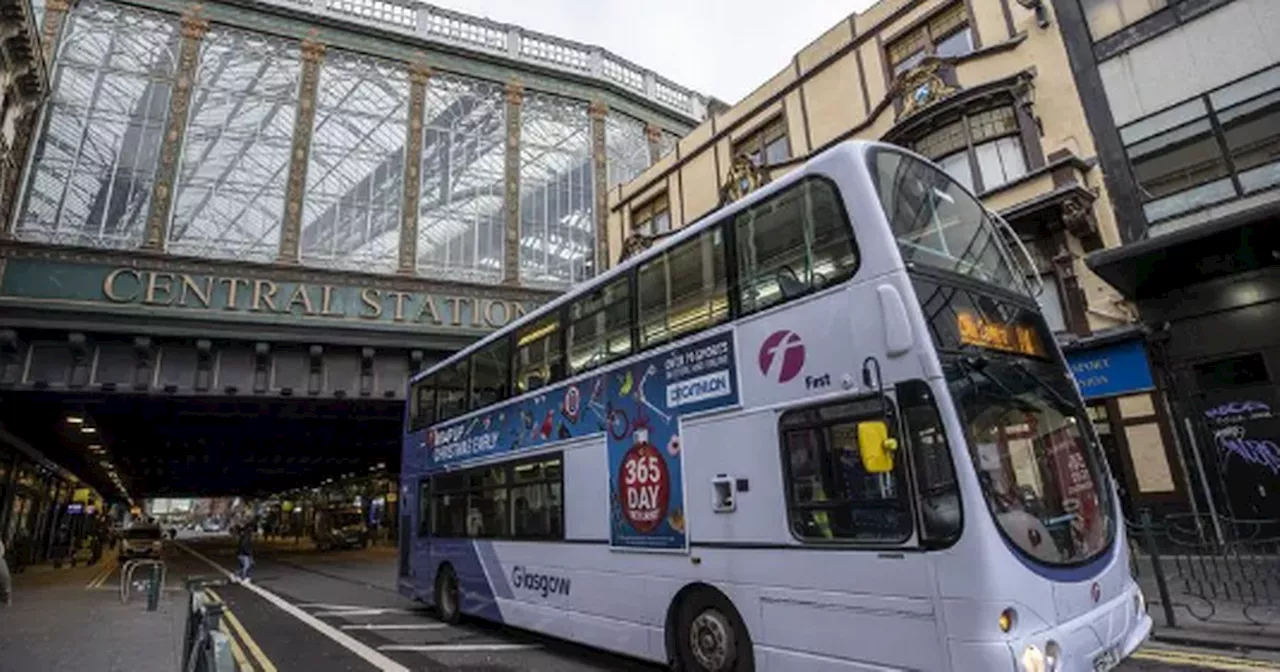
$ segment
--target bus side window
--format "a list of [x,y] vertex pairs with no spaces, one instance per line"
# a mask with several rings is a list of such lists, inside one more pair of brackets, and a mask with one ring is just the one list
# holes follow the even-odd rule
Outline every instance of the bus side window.
[[560,320],[558,315],[552,315],[517,332],[516,337],[516,349],[514,355],[515,383],[515,395],[538,389],[562,378],[563,361],[562,342],[560,331]]
[[442,422],[467,412],[467,395],[470,359],[465,359],[437,372],[438,421]]
[[905,461],[899,459],[890,473],[868,473],[864,467],[858,444],[858,422],[884,420],[881,402],[876,396],[787,411],[781,417],[780,426],[789,515],[794,536],[806,541],[831,542],[901,543],[909,539],[914,527],[905,479]]
[[914,470],[922,528],[920,537],[923,545],[935,547],[948,545],[959,536],[962,525],[961,505],[955,472],[943,425],[928,385],[922,380],[910,380],[897,384],[897,393]]
[[749,314],[821,289],[851,277],[859,263],[851,226],[835,186],[824,179],[808,179],[768,200],[739,213],[734,219],[738,273],[738,288],[743,314]]
[[729,316],[727,293],[725,245],[721,228],[715,227],[666,251],[660,256],[639,267],[638,292],[641,348],[665,342],[686,334],[709,328],[726,320]]
[[631,329],[631,313],[629,277],[624,276],[571,304],[569,308],[570,320],[568,335],[569,343],[569,367],[571,375],[591,369],[630,354],[633,348]]
[[420,430],[435,423],[436,412],[436,397],[435,376],[430,376],[417,382],[413,388],[413,396],[414,402],[411,408],[410,427],[412,431]]
[[483,408],[509,397],[509,376],[511,363],[509,342],[508,338],[501,338],[472,355],[473,365],[471,379],[471,409]]

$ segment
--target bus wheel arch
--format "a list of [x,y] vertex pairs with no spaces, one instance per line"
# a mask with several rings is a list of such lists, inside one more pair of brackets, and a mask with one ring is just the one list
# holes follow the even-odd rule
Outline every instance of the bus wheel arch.
[[[709,669],[719,672],[751,672],[755,669],[752,639],[744,621],[732,601],[720,590],[708,584],[699,582],[684,586],[673,598],[667,610],[664,630],[667,656],[673,670],[692,672]],[[709,668],[697,661],[707,659],[706,653],[694,653],[691,632],[696,621],[702,630],[710,630],[716,639],[727,640],[727,648],[723,665]]]
[[437,618],[443,622],[450,624],[456,624],[461,620],[460,589],[457,575],[450,562],[442,562],[437,568],[434,581],[433,602]]

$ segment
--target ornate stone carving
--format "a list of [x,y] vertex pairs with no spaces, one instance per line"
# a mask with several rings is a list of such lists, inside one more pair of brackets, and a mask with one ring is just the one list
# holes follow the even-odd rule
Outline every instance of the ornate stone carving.
[[766,177],[752,161],[745,156],[740,156],[735,159],[726,182],[722,185],[721,192],[722,201],[726,204],[734,202],[767,182]]
[[637,254],[650,248],[656,240],[654,237],[635,232],[625,238],[622,244],[619,256],[618,264]]
[[426,90],[432,71],[430,67],[420,62],[409,64],[410,87],[409,106],[409,120],[406,137],[403,190],[403,205],[399,249],[398,272],[404,274],[414,274],[416,269],[419,211],[420,173],[422,158],[424,129],[423,124]]
[[594,204],[596,249],[594,273],[602,272],[609,264],[608,242],[608,186],[606,132],[605,120],[608,113],[608,106],[602,101],[597,100],[591,102],[588,108],[591,134],[594,187]]
[[504,240],[504,284],[519,285],[519,261],[520,227],[519,199],[521,107],[523,102],[524,86],[517,81],[510,81],[506,87],[506,152],[504,170],[505,235]]
[[169,114],[150,202],[143,244],[143,248],[159,250],[164,248],[176,180],[178,159],[186,128],[190,103],[195,80],[200,43],[209,28],[209,22],[200,16],[201,6],[197,4],[181,18],[181,39],[175,85],[171,93]]
[[959,89],[945,82],[941,69],[948,64],[935,57],[927,57],[917,66],[903,73],[895,84],[896,94],[901,99],[901,109],[898,118],[904,118],[936,102],[955,94]]
[[303,197],[313,128],[321,62],[326,50],[325,45],[312,39],[304,39],[301,44],[302,66],[299,96],[292,141],[288,179],[286,185],[286,206],[279,247],[278,262],[293,264],[298,263]]
[[659,160],[661,152],[661,145],[662,129],[656,125],[652,124],[646,124],[645,130],[651,165]]
[[1091,204],[1087,203],[1081,198],[1073,196],[1066,199],[1062,202],[1061,211],[1062,222],[1067,231],[1080,240],[1096,233],[1096,224],[1091,211]]

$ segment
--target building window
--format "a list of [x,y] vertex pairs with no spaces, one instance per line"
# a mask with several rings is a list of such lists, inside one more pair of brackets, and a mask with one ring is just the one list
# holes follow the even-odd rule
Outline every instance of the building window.
[[790,158],[790,149],[784,118],[777,117],[734,143],[733,150],[734,157],[746,156],[757,166],[765,166],[778,164]]
[[1051,331],[1056,333],[1067,331],[1066,322],[1060,293],[1056,278],[1053,273],[1041,274],[1040,278],[1043,283],[1043,289],[1036,298],[1039,307]]
[[1144,204],[1144,211],[1149,222],[1156,222],[1244,195],[1280,186],[1280,66],[1265,71],[1125,126],[1120,130]]
[[894,77],[918,64],[928,55],[946,58],[957,57],[971,52],[974,47],[973,33],[968,21],[968,16],[963,3],[956,3],[918,27],[888,44],[887,53]]
[[633,210],[631,216],[632,228],[634,232],[645,236],[659,235],[671,231],[671,226],[668,195],[663,193]]
[[[794,535],[803,540],[884,543],[902,542],[910,537],[913,526],[905,473],[905,456],[899,457],[892,471],[882,474],[869,473],[864,469],[858,446],[858,423],[885,419],[882,401],[873,397],[786,412],[780,419],[780,429],[789,518]],[[897,424],[890,417],[889,426]]]
[[1082,7],[1091,35],[1095,41],[1114,33],[1167,6],[1167,0],[1081,0]]
[[955,179],[975,193],[980,193],[996,188],[1027,174],[1027,162],[1016,113],[1010,105],[964,115],[961,119],[935,130],[914,143],[913,149],[936,163]]

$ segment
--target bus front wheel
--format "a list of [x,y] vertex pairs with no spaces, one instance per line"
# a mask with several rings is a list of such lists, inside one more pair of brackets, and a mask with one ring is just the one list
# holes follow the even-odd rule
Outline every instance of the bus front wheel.
[[457,624],[461,618],[458,583],[456,575],[450,565],[444,565],[438,571],[435,583],[435,607],[439,620],[449,624]]
[[754,668],[751,643],[742,620],[727,598],[714,590],[699,590],[683,599],[676,619],[677,631],[675,640],[679,669],[685,672],[751,672]]

